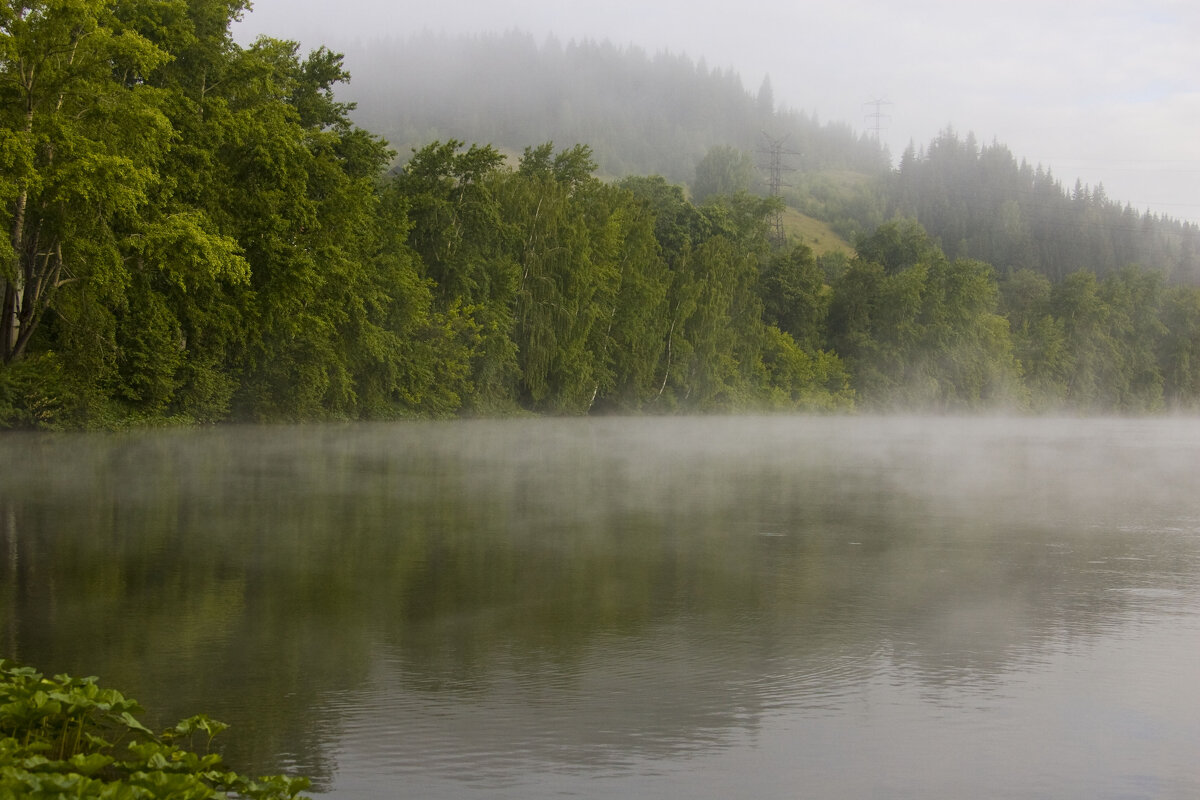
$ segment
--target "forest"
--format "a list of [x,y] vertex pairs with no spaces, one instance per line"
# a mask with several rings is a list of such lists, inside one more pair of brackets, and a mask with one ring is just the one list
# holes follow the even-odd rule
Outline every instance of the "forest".
[[[112,427],[133,424],[369,419],[459,415],[889,410],[1146,412],[1200,405],[1200,297],[1196,226],[1133,212],[1086,186],[1067,194],[1051,176],[1016,161],[999,145],[982,148],[949,132],[921,153],[907,152],[893,171],[876,144],[773,105],[768,82],[752,96],[727,74],[673,58],[652,59],[601,45],[534,49],[550,58],[609,61],[633,75],[682,75],[694,109],[713,108],[712,93],[748,104],[720,113],[761,130],[763,121],[788,121],[800,136],[827,144],[781,197],[763,196],[745,135],[709,129],[683,150],[670,137],[634,136],[686,155],[693,170],[689,187],[681,164],[655,169],[649,154],[618,157],[620,136],[586,142],[586,125],[562,146],[530,127],[519,150],[499,128],[472,143],[413,113],[410,135],[430,134],[402,155],[360,122],[383,105],[358,94],[359,111],[340,94],[349,78],[341,54],[268,38],[241,47],[229,33],[246,0],[76,0],[70,3],[25,2],[0,6],[0,281],[0,425],[9,428]],[[771,227],[786,202],[853,237],[854,255],[817,254],[797,236],[779,242]],[[458,110],[499,125],[501,117],[465,99]],[[867,176],[847,184],[829,177],[848,170]],[[687,120],[658,123],[687,137]],[[559,106],[559,118],[588,116]]]
[[428,32],[356,44],[345,53],[355,78],[342,93],[356,105],[352,117],[357,124],[382,136],[403,154],[434,140],[454,139],[490,143],[508,154],[519,154],[526,145],[548,141],[589,144],[602,177],[657,173],[673,183],[691,183],[697,162],[718,145],[753,154],[764,145],[764,131],[785,141],[790,166],[796,170],[841,169],[881,175],[889,169],[889,158],[877,141],[841,123],[820,121],[813,116],[777,105],[768,75],[753,95],[745,90],[740,75],[672,52],[652,53],[603,41],[538,42],[529,34],[512,31],[497,35],[462,38]]

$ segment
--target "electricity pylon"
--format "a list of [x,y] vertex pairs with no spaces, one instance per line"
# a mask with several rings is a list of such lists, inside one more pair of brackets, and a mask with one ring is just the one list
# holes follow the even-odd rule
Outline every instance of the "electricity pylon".
[[864,119],[869,122],[867,130],[872,132],[876,141],[879,141],[880,135],[884,128],[883,124],[884,120],[890,120],[890,115],[882,113],[882,107],[886,105],[892,105],[891,101],[882,98],[878,98],[871,101],[867,101],[863,106],[874,106],[874,111],[865,115]]
[[[767,145],[758,151],[762,155],[766,156],[767,163],[761,167],[767,171],[770,196],[774,198],[781,198],[781,191],[783,187],[782,176],[783,171],[795,171],[795,169],[784,165],[784,155],[801,155],[800,153],[783,149],[787,137],[772,137],[764,131],[763,136]],[[770,239],[775,247],[782,247],[786,242],[783,225],[782,202],[772,213],[770,221]]]

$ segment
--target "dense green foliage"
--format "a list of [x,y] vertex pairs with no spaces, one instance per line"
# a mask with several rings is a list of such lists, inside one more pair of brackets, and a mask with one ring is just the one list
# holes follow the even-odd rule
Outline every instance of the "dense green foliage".
[[[277,776],[251,779],[229,770],[219,754],[208,752],[213,737],[227,727],[202,715],[192,716],[157,736],[136,719],[142,708],[116,690],[101,688],[93,677],[78,679],[59,674],[50,679],[33,669],[0,659],[0,800],[64,800],[68,798],[114,800],[220,800],[231,797],[258,800],[285,800],[308,788],[308,779]],[[204,744],[204,753],[188,749],[197,738]]]
[[[808,179],[809,208],[859,231],[856,259],[815,258],[803,244],[773,249],[767,229],[780,201],[756,198],[751,158],[735,145],[709,145],[696,160],[693,195],[661,176],[601,181],[591,147],[528,146],[521,157],[451,139],[422,145],[396,170],[385,142],[355,125],[333,89],[347,78],[340,56],[322,48],[302,58],[294,44],[265,38],[241,48],[228,35],[244,0],[83,1],[5,4],[0,19],[0,220],[3,224],[0,424],[10,427],[113,425],[142,421],[351,419],[525,411],[559,414],[876,407],[1142,410],[1195,405],[1200,394],[1200,300],[1179,280],[1188,276],[1192,228],[1146,220],[1143,239],[1120,246],[1145,253],[1155,273],[1100,259],[1092,270],[1066,270],[1032,229],[1038,218],[1014,199],[992,209],[911,187],[949,158],[967,176],[996,172],[1019,182],[1024,174],[997,147],[981,151],[947,136],[921,160],[907,153],[892,188],[943,231],[883,219],[863,180],[840,187]],[[699,86],[724,85],[700,66],[586,45],[530,50],[558,66],[546,74],[623,65],[663,90],[686,73]],[[750,119],[779,121],[767,82],[756,99],[731,84],[724,98]],[[1112,210],[1087,192],[1068,202],[1090,219]],[[876,158],[843,136],[843,162]],[[936,202],[949,209],[941,218],[920,204]]]
[[859,244],[859,256],[835,282],[828,333],[836,351],[848,361],[861,395],[876,404],[905,408],[926,407],[942,409],[975,408],[984,405],[1019,405],[1021,398],[1020,368],[1013,354],[1007,322],[997,314],[998,291],[990,266],[977,261],[948,259],[915,223],[885,225]]
[[[3,22],[4,199],[5,366],[0,375],[0,417],[9,425],[115,424],[132,418],[185,420],[354,418],[517,409],[579,414],[594,408],[730,408],[805,396],[819,406],[844,405],[849,399],[836,359],[797,347],[760,321],[756,283],[766,205],[744,198],[695,209],[678,193],[665,192],[669,206],[598,180],[589,148],[531,148],[514,168],[491,146],[464,149],[455,141],[422,146],[399,173],[384,177],[392,152],[349,120],[350,106],[334,99],[333,86],[346,78],[339,56],[321,49],[301,59],[294,44],[267,39],[239,48],[227,31],[245,3],[201,0],[147,4],[96,1],[62,5],[33,3],[12,7]],[[665,244],[655,233],[659,213],[694,217],[686,236]],[[814,379],[763,358],[818,361],[827,368]]]
[[321,50],[301,62],[293,45],[266,39],[244,50],[230,41],[227,26],[246,4],[239,1],[119,3],[97,1],[64,4],[7,4],[0,81],[4,134],[13,151],[4,217],[12,250],[4,260],[4,403],[31,423],[170,413],[200,420],[225,418],[234,408],[248,415],[298,416],[349,410],[360,402],[358,381],[370,371],[351,369],[349,361],[401,360],[395,340],[415,320],[386,320],[380,280],[405,268],[380,241],[384,237],[374,213],[376,177],[390,155],[380,142],[349,126],[329,87],[344,77],[337,57]]

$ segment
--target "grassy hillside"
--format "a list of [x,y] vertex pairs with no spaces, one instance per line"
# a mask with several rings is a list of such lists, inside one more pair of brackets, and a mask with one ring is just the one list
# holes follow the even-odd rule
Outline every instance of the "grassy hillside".
[[789,241],[800,242],[809,246],[818,257],[832,252],[839,252],[853,257],[854,251],[850,243],[840,236],[826,223],[806,215],[795,209],[790,207],[785,210],[783,217],[784,231]]

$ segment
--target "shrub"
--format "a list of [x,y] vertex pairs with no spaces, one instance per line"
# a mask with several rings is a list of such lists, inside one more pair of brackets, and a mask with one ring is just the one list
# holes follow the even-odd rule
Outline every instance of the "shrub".
[[[64,798],[99,798],[103,800],[290,800],[309,787],[308,779],[279,776],[250,779],[228,769],[218,754],[208,752],[214,736],[228,726],[202,715],[192,716],[157,736],[137,720],[142,707],[116,690],[99,687],[94,676],[80,679],[61,674],[48,679],[34,669],[0,659],[0,799],[57,800]],[[203,754],[190,749],[198,738],[203,742]]]

